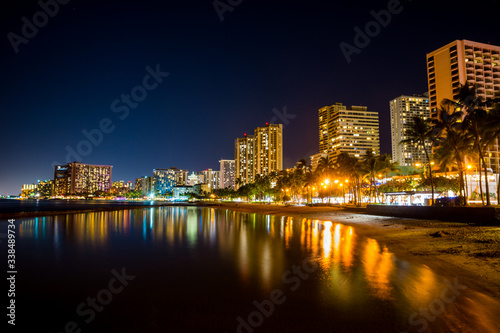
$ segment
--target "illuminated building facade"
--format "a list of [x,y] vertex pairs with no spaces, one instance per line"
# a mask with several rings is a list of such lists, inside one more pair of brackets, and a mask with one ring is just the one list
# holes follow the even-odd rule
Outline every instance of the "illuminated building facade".
[[235,160],[224,160],[222,159],[219,161],[220,165],[220,187],[221,189],[228,188],[234,189],[235,181]]
[[176,199],[182,199],[188,195],[190,193],[196,193],[197,189],[193,186],[175,186],[173,189],[173,198]]
[[427,68],[431,117],[435,119],[437,110],[443,99],[458,100],[459,86],[467,83],[477,85],[477,94],[484,99],[493,98],[495,94],[500,92],[500,46],[496,46],[465,40],[456,40],[436,50],[427,54]]
[[278,172],[283,170],[283,144],[282,140],[283,134],[283,128],[282,124],[268,124],[264,127],[259,127],[254,130],[254,135],[246,135],[242,138],[235,139],[235,188],[237,189],[238,186],[237,181],[242,185],[254,182],[257,175],[268,175],[274,172]]
[[283,161],[282,124],[266,124],[266,127],[259,127],[255,129],[255,150],[254,157],[255,161],[254,166],[255,170],[254,175],[266,175],[283,170]]
[[[456,40],[438,49],[427,54],[427,71],[431,119],[437,118],[437,110],[440,106],[443,99],[458,100],[458,96],[460,85],[471,84],[476,85],[476,94],[484,100],[491,98],[500,93],[500,46],[497,46],[475,42],[467,40]],[[500,154],[498,140],[490,146],[487,152],[486,161],[487,167],[498,173],[500,164]]]
[[30,197],[34,197],[36,194],[37,188],[37,184],[33,184],[35,183],[31,184],[23,184],[22,187],[21,196],[24,198]]
[[[361,157],[367,150],[371,149],[374,154],[380,154],[379,123],[378,112],[368,111],[366,106],[355,106],[347,107],[338,102],[333,105],[324,107],[319,109],[320,135],[320,153],[328,153],[328,158],[335,161],[342,152],[347,152],[350,156]],[[324,126],[325,122],[327,124],[326,131]]]
[[331,142],[331,136],[329,126],[329,122],[332,116],[336,113],[345,108],[345,106],[341,103],[335,103],[334,105],[328,106],[323,107],[318,110],[319,124],[319,152],[328,154],[330,150]]
[[242,138],[237,138],[235,141],[235,189],[242,185],[254,182],[255,171],[254,166],[255,140],[253,135],[246,135]]
[[93,194],[98,191],[106,192],[110,190],[112,182],[112,166],[108,165],[93,165],[77,162],[73,162],[66,165],[56,165],[54,173],[54,190],[56,195],[70,195]]
[[188,184],[188,170],[180,169],[174,167],[170,169],[172,169],[176,170],[175,176],[176,182],[176,186],[184,186]]
[[175,168],[168,169],[154,169],[153,172],[155,180],[155,194],[165,195],[173,192],[173,187],[177,186],[177,174],[179,170]]
[[156,179],[157,178],[148,176],[144,178],[144,185],[143,194],[147,196],[155,196],[157,192],[156,185]]
[[37,196],[41,198],[48,198],[54,195],[54,181],[52,180],[40,180],[38,181],[37,190]]
[[134,186],[136,191],[139,191],[144,193],[145,185],[145,178],[147,178],[146,175],[145,177],[137,178],[135,180],[135,186]]
[[[397,163],[401,166],[414,166],[427,163],[427,159],[422,146],[417,147],[415,143],[410,143],[400,144],[401,141],[409,137],[405,134],[410,130],[413,123],[413,117],[417,116],[425,120],[429,120],[430,114],[428,94],[424,95],[412,95],[414,96],[404,95],[400,96],[390,101],[391,136],[392,150],[392,161]],[[429,141],[426,145],[427,152],[430,153],[433,144]]]
[[212,190],[219,189],[220,187],[220,171],[214,171],[211,169],[206,169],[208,170],[204,170],[199,173],[200,178],[199,179],[198,184],[206,184],[207,186],[208,191],[206,192],[211,192]]

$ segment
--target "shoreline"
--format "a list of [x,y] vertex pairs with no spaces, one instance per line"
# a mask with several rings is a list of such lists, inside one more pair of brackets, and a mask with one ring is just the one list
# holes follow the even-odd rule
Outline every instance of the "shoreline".
[[381,247],[386,247],[397,257],[426,265],[438,274],[449,277],[457,277],[473,288],[495,298],[500,300],[500,226],[481,226],[462,223],[371,215],[364,213],[365,208],[335,207],[282,206],[259,204],[235,203],[211,203],[174,203],[153,205],[149,204],[128,206],[100,207],[94,207],[82,210],[28,212],[11,214],[0,214],[0,219],[19,218],[60,215],[147,208],[167,206],[200,207],[219,209],[225,209],[234,211],[330,221],[353,227],[360,236],[376,239]]

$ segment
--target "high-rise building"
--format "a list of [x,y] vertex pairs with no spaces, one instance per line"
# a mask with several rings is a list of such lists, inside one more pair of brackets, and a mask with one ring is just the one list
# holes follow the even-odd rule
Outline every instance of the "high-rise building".
[[253,135],[246,135],[242,138],[235,139],[235,189],[241,184],[246,184],[254,182],[256,175],[266,175],[283,170],[283,144],[282,140],[283,134],[282,132],[283,128],[282,124],[272,124],[266,123],[266,127],[260,127],[256,128]]
[[245,134],[243,138],[237,138],[235,141],[235,188],[237,189],[240,184],[246,184],[254,182],[255,170],[254,165],[255,143],[255,139],[253,135],[247,135]]
[[112,166],[108,165],[96,165],[84,164],[80,162],[73,162],[66,165],[56,165],[54,175],[54,189],[56,195],[68,195],[93,194],[98,191],[108,192],[111,187],[112,179]]
[[153,169],[153,173],[155,180],[155,193],[157,194],[164,195],[169,193],[173,193],[173,189],[176,185],[177,179],[176,175],[179,169],[173,168],[168,169]]
[[156,177],[145,176],[144,183],[143,194],[146,195],[151,196],[155,196],[158,192],[156,186]]
[[175,169],[177,170],[176,175],[176,186],[186,186],[188,182],[188,170],[182,169],[172,168],[170,169]]
[[345,106],[341,103],[335,103],[334,105],[328,106],[323,107],[318,110],[319,112],[318,117],[319,115],[319,152],[328,154],[331,150],[332,142],[331,129],[329,129],[329,123],[334,114],[338,113],[340,110],[344,110]]
[[[352,156],[359,157],[365,154],[366,150],[371,150],[375,154],[380,154],[379,127],[379,121],[377,112],[368,111],[366,106],[355,106],[347,107],[338,102],[333,105],[324,107],[319,110],[319,115],[320,149],[320,153],[327,153],[329,159],[336,160],[340,153],[345,152]],[[325,130],[325,124],[327,125]]]
[[[465,40],[456,40],[438,49],[427,54],[427,67],[431,120],[437,116],[437,110],[440,106],[443,99],[448,99],[457,101],[460,85],[471,84],[476,85],[476,94],[484,99],[493,98],[496,94],[500,93],[500,46],[497,46]],[[499,172],[500,166],[500,149],[497,141],[487,149],[486,163],[488,168],[491,168],[495,172]]]
[[254,175],[266,175],[283,170],[283,147],[282,138],[283,134],[282,131],[283,127],[282,124],[268,124],[267,122],[265,127],[260,127],[256,128],[254,133],[255,141],[254,166],[255,170]]
[[208,191],[209,192],[216,189],[220,188],[220,171],[214,171],[211,169],[207,169],[199,173],[200,178],[198,183],[202,183],[207,185]]
[[40,180],[38,181],[37,190],[37,196],[41,198],[48,198],[54,195],[54,181],[52,180]]
[[220,162],[220,187],[221,189],[228,188],[234,189],[235,181],[235,160],[226,160],[222,159],[218,162]]
[[147,176],[143,176],[145,177],[137,178],[135,180],[135,186],[134,186],[136,191],[144,192],[143,193],[145,196],[146,192],[145,193],[146,186],[146,180]]
[[437,109],[440,105],[443,99],[457,100],[460,86],[466,83],[477,85],[477,94],[484,99],[494,97],[495,93],[500,92],[500,46],[496,46],[465,40],[456,40],[438,49],[427,54],[427,67],[431,118],[435,118]]
[[[412,124],[414,123],[413,118],[416,116],[426,120],[430,117],[428,93],[423,95],[412,95],[414,96],[404,95],[400,96],[390,101],[391,136],[392,150],[392,161],[397,163],[401,166],[415,166],[419,164],[427,163],[427,159],[422,146],[417,147],[416,143],[408,143],[400,144],[401,141],[408,139],[407,132],[410,131]],[[430,152],[433,143],[429,142],[425,144],[427,151]]]

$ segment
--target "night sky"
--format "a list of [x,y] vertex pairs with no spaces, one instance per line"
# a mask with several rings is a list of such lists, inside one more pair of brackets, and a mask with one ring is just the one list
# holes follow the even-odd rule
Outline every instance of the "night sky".
[[[196,172],[208,168],[219,169],[219,158],[234,159],[234,139],[271,121],[279,123],[285,106],[288,115],[284,123],[284,167],[292,167],[300,158],[307,158],[318,150],[317,108],[339,102],[348,105],[363,105],[380,114],[381,153],[390,153],[389,100],[403,94],[417,94],[427,91],[425,58],[427,53],[459,38],[500,45],[499,2],[494,0],[478,0],[467,6],[455,1],[429,1],[401,1],[398,14],[393,14],[390,21],[348,64],[339,46],[342,41],[354,46],[355,26],[362,28],[374,19],[369,11],[387,9],[389,1],[341,2],[337,1],[233,1],[232,11],[225,11],[221,20],[211,1],[159,1],[151,0],[93,1],[73,0],[59,7],[58,12],[45,22],[43,15],[35,15],[41,8],[37,1],[10,1],[2,4],[0,25],[3,36],[0,44],[1,68],[0,194],[19,194],[22,184],[53,178],[53,163],[67,163],[68,147],[75,150],[85,137],[82,131],[90,132],[101,125],[108,130],[97,143],[83,148],[82,162],[113,165],[113,180],[129,180],[152,173],[153,168],[177,167]],[[17,46],[17,54],[9,38],[15,34],[22,37],[23,17],[33,23],[33,14],[39,21],[38,33],[24,29],[32,35]],[[140,101],[121,102],[121,95],[130,95],[132,90]],[[157,70],[165,74],[156,74],[159,83],[152,78],[143,83],[145,76]]]

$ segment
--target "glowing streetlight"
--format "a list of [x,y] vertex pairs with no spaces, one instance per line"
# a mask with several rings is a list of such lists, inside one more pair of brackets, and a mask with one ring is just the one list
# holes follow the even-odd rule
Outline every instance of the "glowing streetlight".
[[328,185],[330,182],[330,181],[331,180],[327,179],[323,182]]
[[467,165],[467,169],[471,170],[472,166],[473,165],[468,164],[470,165]]

